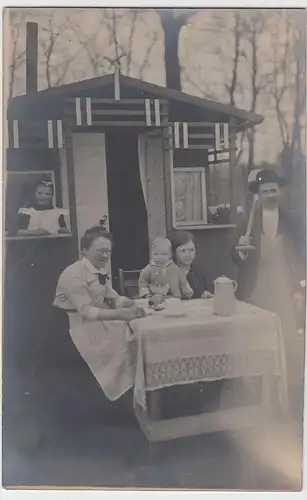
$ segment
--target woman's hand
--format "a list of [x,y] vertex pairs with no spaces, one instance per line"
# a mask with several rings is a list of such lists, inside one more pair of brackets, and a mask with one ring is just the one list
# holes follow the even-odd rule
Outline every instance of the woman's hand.
[[129,298],[125,297],[121,297],[120,300],[120,307],[123,308],[130,308],[135,306],[135,301]]
[[201,296],[202,299],[206,299],[213,298],[214,296],[213,294],[206,290],[205,290]]
[[149,304],[155,307],[165,302],[165,299],[163,295],[161,294],[156,294],[152,296],[149,301]]
[[128,321],[128,322],[138,318],[146,317],[146,313],[143,308],[133,306],[135,307],[126,308],[122,308],[117,310],[118,312],[119,319],[123,321]]

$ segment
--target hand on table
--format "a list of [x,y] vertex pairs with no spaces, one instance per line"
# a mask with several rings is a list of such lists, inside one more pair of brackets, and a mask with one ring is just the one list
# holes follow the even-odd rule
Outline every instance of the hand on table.
[[119,319],[128,322],[138,318],[142,318],[146,316],[147,314],[143,307],[138,306],[134,306],[132,307],[126,308],[122,308],[118,310],[119,315]]
[[201,296],[201,298],[206,299],[213,298],[214,296],[213,294],[206,290],[205,290]]
[[161,294],[154,294],[149,300],[149,304],[153,306],[154,307],[158,306],[164,303],[165,301],[165,299],[163,295]]

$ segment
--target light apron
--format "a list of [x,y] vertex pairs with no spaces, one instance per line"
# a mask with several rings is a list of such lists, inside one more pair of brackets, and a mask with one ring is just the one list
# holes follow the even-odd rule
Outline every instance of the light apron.
[[285,248],[283,235],[278,235],[274,238],[262,234],[261,239],[261,249],[260,258],[257,270],[256,282],[250,300],[252,304],[275,313],[280,317],[282,325],[284,341],[287,359],[287,367],[289,382],[289,386],[297,384],[302,376],[302,363],[303,355],[301,347],[301,343],[296,334],[296,320],[291,278],[289,271],[292,263],[287,261],[285,254]]
[[89,321],[85,320],[77,312],[68,313],[70,324],[70,334],[73,341],[79,352],[89,367],[107,398],[112,401],[116,400],[130,389],[134,384],[137,348],[133,341],[128,341],[130,333],[130,328],[127,322],[119,321]]

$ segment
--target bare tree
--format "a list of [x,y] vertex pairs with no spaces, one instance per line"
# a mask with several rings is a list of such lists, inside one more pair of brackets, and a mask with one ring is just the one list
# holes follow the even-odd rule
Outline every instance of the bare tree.
[[[292,179],[294,164],[293,160],[296,151],[302,152],[301,137],[301,131],[302,121],[305,115],[306,77],[306,38],[304,16],[298,15],[292,11],[281,11],[274,21],[276,21],[275,28],[271,40],[273,59],[273,69],[270,90],[273,100],[282,142],[282,151],[281,160],[284,171],[288,178]],[[292,109],[289,109],[289,101],[293,103]],[[283,45],[280,40],[284,40]]]
[[129,75],[131,71],[132,57],[134,45],[134,40],[137,27],[137,23],[140,11],[138,10],[140,9],[132,9],[131,14],[132,19],[131,17],[130,31],[129,35],[127,51],[126,64],[126,74]]
[[[260,69],[259,49],[261,37],[265,29],[266,25],[267,13],[256,9],[251,11],[245,11],[243,22],[244,38],[246,42],[246,52],[244,52],[250,71],[250,103],[249,110],[254,113],[256,113],[260,94],[265,85],[267,75],[261,74]],[[256,129],[253,127],[247,131],[248,151],[248,160],[247,165],[249,169],[253,168],[255,155]]]
[[[105,51],[103,52],[99,43],[98,42],[101,33],[104,29],[106,24],[105,11],[104,9],[98,9],[97,12],[96,18],[98,18],[98,22],[90,36],[85,35],[83,31],[82,23],[75,22],[68,19],[69,24],[71,29],[75,35],[78,42],[81,48],[85,53],[88,59],[91,68],[91,72],[93,76],[98,76],[105,73],[107,71],[108,65],[107,61],[104,58]],[[108,45],[110,42],[110,36],[108,39]]]
[[65,83],[68,72],[80,49],[75,51],[72,55],[67,54],[64,48],[63,38],[68,27],[67,18],[60,22],[56,19],[57,10],[50,10],[46,15],[46,26],[41,28],[41,32],[43,36],[39,38],[39,47],[43,54],[42,65],[44,69],[44,74],[48,88]]
[[197,13],[197,11],[190,9],[158,9],[157,12],[159,14],[160,20],[164,35],[164,54],[166,78],[166,86],[173,89],[182,90],[181,75],[181,67],[179,57],[179,43],[180,33],[182,28],[193,14]]
[[17,71],[25,62],[25,50],[21,50],[20,45],[21,32],[22,26],[25,22],[26,17],[26,13],[23,11],[18,11],[13,8],[9,15],[10,17],[10,27],[11,57],[11,62],[9,68],[9,99],[14,95],[14,89],[16,81],[16,75]]
[[158,33],[156,31],[153,36],[151,41],[147,47],[143,60],[139,67],[138,75],[140,79],[143,79],[144,72],[149,63],[150,57],[153,49],[157,41],[158,37]]
[[[144,58],[137,65],[133,63],[133,56],[135,44],[138,39],[138,31],[139,23],[142,18],[142,9],[130,9],[122,12],[121,9],[107,8],[109,9],[99,9],[97,12],[98,22],[94,30],[90,36],[85,35],[82,27],[82,23],[71,23],[71,27],[80,45],[86,54],[91,66],[94,76],[98,76],[114,69],[114,62],[118,61],[121,71],[128,75],[132,73],[133,69],[137,72],[139,77],[141,78],[147,66],[153,48],[157,40],[157,32],[154,33],[145,52]],[[121,21],[127,26],[129,23],[129,34],[127,40],[122,39]],[[102,44],[101,40],[102,35],[104,35],[104,40]]]
[[306,99],[306,31],[305,22],[302,22],[302,19],[297,18],[294,33],[294,54],[295,67],[294,90],[295,95],[294,99],[293,118],[291,149],[300,151],[302,150],[301,141],[301,119],[305,117]]

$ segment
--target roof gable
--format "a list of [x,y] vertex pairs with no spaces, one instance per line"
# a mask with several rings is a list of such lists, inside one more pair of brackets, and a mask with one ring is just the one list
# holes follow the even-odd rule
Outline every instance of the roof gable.
[[[236,108],[236,107],[211,100],[190,95],[184,92],[150,83],[120,74],[120,82],[123,86],[135,88],[142,92],[151,94],[159,98],[164,98],[211,111],[219,114],[223,114],[237,119],[238,125],[246,126],[252,126],[263,122],[263,117],[257,114]],[[113,85],[114,81],[114,73],[102,76],[75,82],[68,84],[39,91],[35,94],[18,96],[12,99],[9,104],[8,116],[14,119],[19,117],[23,113],[28,113],[32,106],[37,106],[45,104],[58,98],[62,100],[69,97],[77,97],[78,93],[82,93],[86,92],[90,94],[94,90],[104,86]]]

